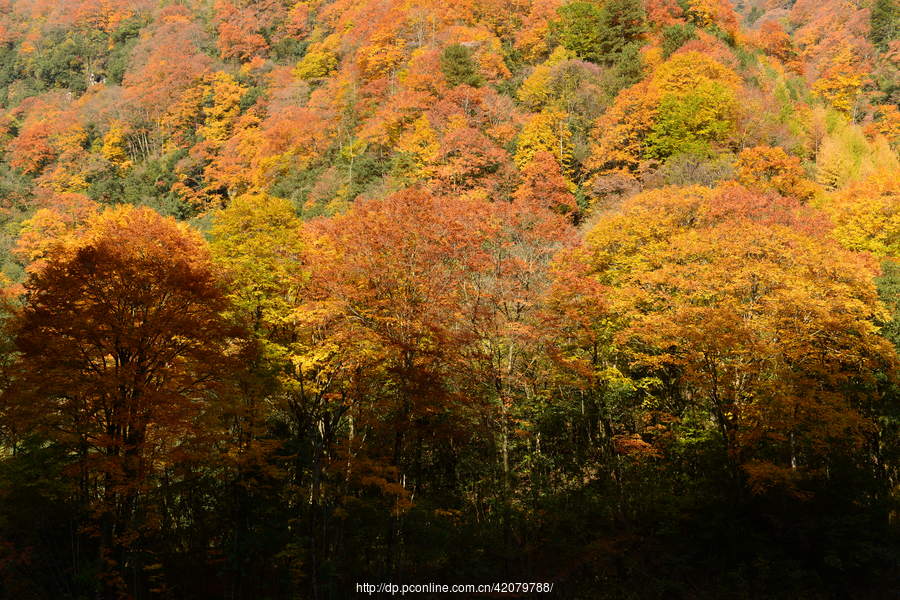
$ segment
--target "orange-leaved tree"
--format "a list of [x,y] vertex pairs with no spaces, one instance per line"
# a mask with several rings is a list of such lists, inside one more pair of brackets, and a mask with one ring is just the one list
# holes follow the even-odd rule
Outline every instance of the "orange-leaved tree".
[[22,308],[15,318],[14,332],[19,358],[16,376],[4,395],[7,426],[22,436],[37,434],[66,450],[73,459],[70,472],[81,504],[94,515],[88,533],[96,536],[101,577],[108,598],[127,592],[128,582],[142,576],[141,556],[134,551],[142,534],[158,529],[166,520],[156,492],[174,478],[172,467],[197,457],[198,440],[216,431],[205,416],[226,370],[229,342],[235,333],[221,316],[227,300],[215,277],[210,256],[199,234],[149,209],[123,206],[89,218],[85,226],[73,231],[53,245],[45,244],[41,264],[27,278]]
[[736,164],[737,180],[748,188],[764,192],[772,190],[782,195],[806,201],[812,199],[817,191],[817,186],[807,179],[799,158],[787,154],[781,147],[757,146],[758,147],[744,149],[738,156]]

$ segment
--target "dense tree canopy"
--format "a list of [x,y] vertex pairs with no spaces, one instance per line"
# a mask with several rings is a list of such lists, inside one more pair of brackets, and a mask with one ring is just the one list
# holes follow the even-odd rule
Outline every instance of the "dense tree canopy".
[[561,598],[879,598],[892,596],[900,573],[900,297],[900,125],[896,2],[668,0],[214,0],[0,0],[0,597],[31,599],[346,598],[361,584],[548,582]]

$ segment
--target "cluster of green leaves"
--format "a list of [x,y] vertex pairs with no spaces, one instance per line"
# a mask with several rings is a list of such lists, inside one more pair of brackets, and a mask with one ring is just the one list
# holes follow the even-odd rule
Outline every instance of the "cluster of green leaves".
[[597,63],[608,64],[617,63],[633,49],[646,29],[646,15],[642,4],[635,0],[612,0],[601,4],[585,1],[568,3],[558,9],[559,19],[551,23],[551,35],[563,46],[579,58]]
[[463,84],[478,88],[485,83],[479,72],[477,66],[472,57],[472,53],[470,49],[460,44],[454,44],[445,48],[441,56],[441,68],[449,85],[455,86]]
[[900,8],[897,3],[890,0],[875,0],[871,10],[871,29],[870,37],[873,43],[883,50],[886,50],[889,44],[900,37]]

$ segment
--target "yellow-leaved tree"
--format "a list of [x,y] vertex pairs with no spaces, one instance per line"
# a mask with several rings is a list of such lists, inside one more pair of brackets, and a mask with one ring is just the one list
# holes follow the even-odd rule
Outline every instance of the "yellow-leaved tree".
[[804,496],[807,482],[820,476],[833,455],[850,455],[863,444],[875,426],[868,416],[871,403],[879,401],[874,372],[895,373],[897,359],[892,345],[879,335],[878,323],[887,316],[872,281],[878,267],[866,257],[841,248],[828,237],[824,216],[794,200],[753,192],[733,184],[720,188],[668,188],[644,193],[625,201],[618,212],[600,220],[574,256],[586,281],[581,288],[597,296],[584,335],[601,341],[612,339],[625,357],[624,369],[635,377],[656,377],[654,408],[673,412],[673,435],[691,435],[692,427],[712,428],[723,450],[723,463],[730,465],[734,479],[761,493],[773,487]]

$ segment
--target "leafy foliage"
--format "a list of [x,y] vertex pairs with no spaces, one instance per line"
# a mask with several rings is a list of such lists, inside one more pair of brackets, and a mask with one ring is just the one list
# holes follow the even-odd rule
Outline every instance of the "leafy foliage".
[[483,84],[483,80],[478,72],[477,64],[473,61],[471,52],[467,47],[460,44],[456,44],[448,47],[444,50],[441,56],[441,68],[447,81],[450,86],[455,86],[463,84],[473,87],[478,87]]
[[634,0],[612,0],[601,5],[586,1],[569,3],[558,9],[559,19],[551,24],[553,35],[559,40],[560,44],[579,58],[599,63],[614,63],[629,44],[639,39],[645,28],[646,16],[642,5]]
[[668,0],[425,0],[420,2],[337,0],[0,0],[0,596],[14,598],[344,598],[362,581],[421,582],[549,581],[567,598],[882,598],[895,594],[900,538],[896,517],[900,474],[898,291],[898,147],[896,2]]

